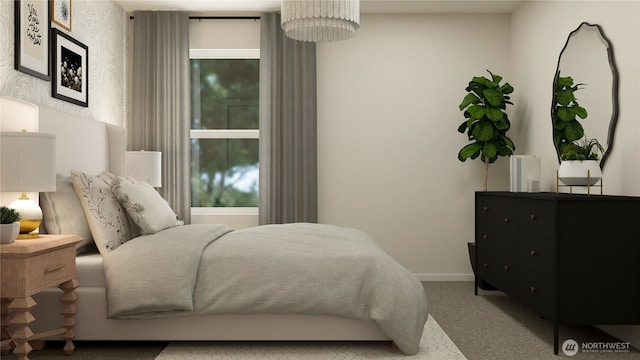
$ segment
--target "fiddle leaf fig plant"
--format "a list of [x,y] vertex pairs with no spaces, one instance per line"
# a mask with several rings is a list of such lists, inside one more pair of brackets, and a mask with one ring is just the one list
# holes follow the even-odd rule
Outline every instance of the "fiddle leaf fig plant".
[[553,136],[554,142],[559,156],[565,152],[567,147],[584,136],[584,129],[577,118],[586,119],[588,114],[586,109],[580,106],[575,95],[575,91],[582,89],[583,83],[574,84],[574,80],[571,76],[564,77],[560,76],[560,71],[558,71],[554,80],[553,106],[552,110]]
[[507,82],[501,85],[502,76],[496,75],[487,70],[491,76],[491,78],[477,76],[472,78],[465,90],[468,92],[459,106],[459,110],[464,112],[465,121],[458,128],[458,132],[467,134],[468,139],[471,143],[461,148],[458,154],[458,159],[463,162],[469,159],[479,158],[485,164],[483,175],[483,190],[487,191],[489,165],[495,162],[499,157],[512,155],[516,147],[513,142],[506,134],[510,127],[510,122],[505,111],[507,103],[513,105],[509,96],[515,89]]

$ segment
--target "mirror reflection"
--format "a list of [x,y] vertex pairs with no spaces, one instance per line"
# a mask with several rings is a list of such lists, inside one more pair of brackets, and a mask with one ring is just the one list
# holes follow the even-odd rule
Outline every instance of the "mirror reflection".
[[[576,102],[586,110],[587,116],[583,119],[577,116],[576,118],[584,130],[584,136],[588,139],[595,138],[602,144],[605,150],[600,163],[602,169],[613,146],[613,137],[618,114],[618,76],[613,54],[612,46],[599,25],[594,25],[583,22],[577,29],[570,33],[564,47],[559,56],[555,80],[559,77],[572,77],[574,85],[581,84],[575,92]],[[558,140],[554,129],[554,143],[559,161],[560,155]],[[555,105],[552,103],[552,118]]]

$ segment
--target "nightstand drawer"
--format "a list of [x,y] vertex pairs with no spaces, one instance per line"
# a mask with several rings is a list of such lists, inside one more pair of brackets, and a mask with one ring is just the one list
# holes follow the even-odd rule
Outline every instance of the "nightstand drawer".
[[28,291],[32,292],[38,292],[48,288],[56,286],[63,282],[76,277],[75,264],[75,247],[68,247],[35,256],[26,260],[25,265],[25,270],[31,274],[28,284]]
[[1,265],[3,278],[2,289],[2,296],[7,298],[26,297],[46,289],[57,286],[62,283],[76,277],[75,264],[75,246],[69,246],[27,257],[19,258],[6,257],[2,259]]

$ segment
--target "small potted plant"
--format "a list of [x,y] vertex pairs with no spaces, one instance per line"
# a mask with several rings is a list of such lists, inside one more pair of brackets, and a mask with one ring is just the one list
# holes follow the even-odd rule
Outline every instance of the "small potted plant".
[[564,146],[561,155],[561,163],[558,172],[558,177],[565,185],[572,186],[591,186],[596,184],[602,178],[602,174],[599,163],[600,156],[604,153],[604,149],[597,139],[588,139],[586,137],[580,140],[571,142]]
[[20,217],[19,213],[15,210],[4,206],[0,206],[0,244],[6,244],[14,242],[17,237],[19,233],[20,227],[20,223],[19,221]]

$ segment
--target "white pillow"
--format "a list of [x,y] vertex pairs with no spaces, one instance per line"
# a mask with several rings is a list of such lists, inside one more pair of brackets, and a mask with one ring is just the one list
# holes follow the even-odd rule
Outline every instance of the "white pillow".
[[123,243],[129,240],[132,236],[127,216],[125,211],[117,200],[111,189],[111,185],[116,176],[107,172],[103,172],[98,175],[89,175],[76,171],[72,170],[71,175],[73,186],[81,204],[95,242],[100,253],[104,255],[115,249]]
[[92,235],[81,204],[72,184],[70,176],[64,176],[58,173],[56,176],[56,192],[44,192],[40,193],[40,203],[43,213],[43,222],[46,232],[50,234],[75,234],[80,236],[84,239],[76,245],[76,254],[89,250],[93,242]]
[[176,215],[167,202],[150,184],[132,179],[125,179],[121,177],[117,177],[112,184],[112,189],[116,197],[134,223],[140,228],[141,234],[146,235],[153,234],[167,228],[183,224],[183,221],[178,221]]

